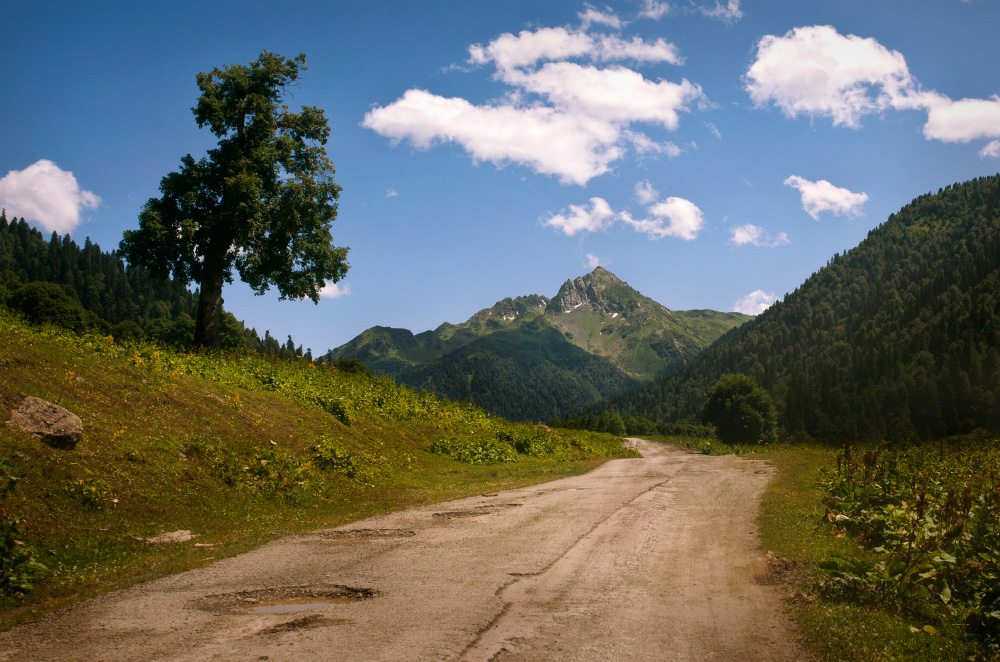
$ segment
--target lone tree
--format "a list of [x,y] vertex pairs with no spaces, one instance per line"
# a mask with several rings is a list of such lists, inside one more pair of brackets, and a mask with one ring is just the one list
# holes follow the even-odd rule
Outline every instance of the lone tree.
[[701,417],[707,422],[715,425],[719,439],[723,442],[729,444],[752,443],[758,441],[772,443],[777,440],[775,408],[769,394],[750,377],[743,374],[727,374],[720,378],[716,385],[708,393]]
[[160,186],[161,197],[148,199],[139,216],[139,230],[125,232],[119,248],[129,263],[145,265],[155,276],[199,283],[200,293],[194,340],[196,346],[218,346],[223,282],[232,282],[233,269],[259,295],[276,285],[281,299],[309,297],[316,304],[326,281],[337,282],[348,272],[347,248],[334,246],[330,228],[337,215],[337,201],[341,188],[332,180],[335,170],[324,149],[330,131],[322,109],[305,106],[297,114],[281,103],[286,90],[306,68],[304,53],[290,60],[266,51],[248,65],[234,65],[198,74],[197,83],[202,93],[193,112],[199,128],[208,126],[218,139],[218,146],[197,162],[189,153],[181,159],[181,169],[162,178]]

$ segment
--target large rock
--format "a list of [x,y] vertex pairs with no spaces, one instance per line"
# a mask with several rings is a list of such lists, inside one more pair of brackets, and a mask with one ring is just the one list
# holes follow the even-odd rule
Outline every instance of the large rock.
[[64,408],[37,397],[28,396],[12,414],[9,424],[18,428],[50,446],[60,449],[71,450],[75,448],[83,433],[83,423],[79,416]]

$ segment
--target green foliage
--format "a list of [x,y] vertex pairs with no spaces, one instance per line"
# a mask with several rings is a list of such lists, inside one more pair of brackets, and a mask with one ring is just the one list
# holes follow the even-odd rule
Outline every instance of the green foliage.
[[760,442],[768,444],[777,442],[776,425],[774,407],[770,397],[750,376],[738,374],[722,376],[715,386],[708,392],[702,412],[702,419],[716,427],[718,438],[724,443],[732,445]]
[[201,95],[193,111],[199,127],[208,127],[218,139],[218,146],[197,162],[190,154],[182,157],[180,170],[166,175],[160,183],[161,197],[148,199],[139,216],[140,229],[125,232],[120,248],[130,263],[147,266],[154,275],[199,283],[201,289],[194,343],[203,346],[218,346],[220,337],[219,318],[223,282],[231,282],[233,269],[259,295],[275,285],[283,298],[309,298],[316,302],[326,281],[337,282],[347,273],[346,249],[333,246],[330,226],[336,218],[340,187],[333,182],[334,168],[324,150],[330,131],[322,110],[306,106],[296,113],[282,103],[289,87],[294,85],[305,66],[304,54],[289,60],[266,50],[250,65],[231,65],[196,76]]
[[869,551],[866,555],[834,554],[819,565],[829,573],[820,590],[828,597],[853,602],[886,606],[906,613],[931,627],[961,622],[991,657],[1000,654],[1000,478],[1000,442],[979,437],[953,441],[936,447],[916,446],[904,449],[870,448],[862,450],[847,445],[837,460],[837,471],[829,471],[825,479],[827,519],[833,526],[850,534]]
[[977,428],[1000,429],[1000,207],[1000,174],[957,184],[916,199],[871,232],[856,248],[834,257],[792,293],[747,324],[731,331],[686,366],[639,390],[611,400],[604,408],[657,421],[691,421],[704,404],[704,393],[725,373],[752,375],[774,398],[783,437],[837,443],[848,425],[859,438],[904,441],[913,435],[926,440],[967,433]]
[[14,515],[12,500],[20,478],[6,459],[0,456],[0,593],[22,594],[33,589],[36,582],[48,573],[48,569],[34,558],[33,550],[20,539],[24,536],[24,519]]
[[51,323],[76,331],[82,331],[87,325],[87,317],[79,302],[63,288],[51,283],[31,282],[22,285],[8,297],[7,304],[10,308],[24,315],[26,319],[36,324]]
[[[346,444],[327,435],[322,435],[313,445],[314,462],[319,468],[341,474],[364,486],[373,487],[381,483],[392,474],[393,464],[384,454],[370,451],[353,451]],[[403,457],[404,466],[409,468],[414,458],[407,453]]]
[[90,509],[96,511],[103,510],[114,505],[118,500],[114,496],[110,487],[106,481],[92,476],[68,480],[64,487],[68,496]]
[[296,497],[309,492],[314,481],[312,465],[307,461],[303,461],[299,455],[280,447],[274,441],[269,441],[266,445],[254,446],[244,451],[222,446],[216,446],[210,450],[211,469],[214,474],[228,485],[243,488],[261,494],[277,494],[287,497]]

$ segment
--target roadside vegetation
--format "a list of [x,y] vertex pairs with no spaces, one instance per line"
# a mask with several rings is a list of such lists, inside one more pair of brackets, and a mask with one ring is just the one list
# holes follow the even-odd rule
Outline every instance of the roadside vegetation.
[[[282,533],[336,525],[400,508],[504,489],[585,472],[608,458],[635,455],[611,435],[508,423],[466,403],[454,403],[401,387],[347,361],[338,368],[304,360],[282,360],[249,351],[191,352],[154,343],[31,324],[0,308],[0,486],[0,626],[6,626],[94,595],[245,551]],[[73,451],[51,448],[5,423],[22,398],[30,394],[67,408],[82,417],[86,431]],[[182,529],[198,536],[185,543],[150,544],[144,539]]]
[[978,433],[931,443],[845,445],[839,448],[797,444],[757,444],[731,445],[696,437],[655,437],[712,455],[757,453],[776,467],[776,473],[765,492],[759,521],[763,547],[776,555],[790,605],[814,650],[824,660],[949,662],[959,660],[982,661],[1000,659],[1000,474],[1000,439]]

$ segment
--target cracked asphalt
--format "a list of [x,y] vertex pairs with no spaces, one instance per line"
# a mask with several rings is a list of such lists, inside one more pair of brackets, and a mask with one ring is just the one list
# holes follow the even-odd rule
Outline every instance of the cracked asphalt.
[[[339,528],[286,537],[248,553],[88,601],[0,635],[0,660],[188,661],[211,660],[309,661],[314,660],[738,660],[744,662],[809,659],[783,606],[781,591],[771,582],[756,531],[759,497],[772,472],[766,463],[733,456],[713,457],[637,439],[642,459],[611,460],[590,473],[530,487],[417,508],[360,521]],[[286,613],[254,613],[245,607],[274,603]]]

